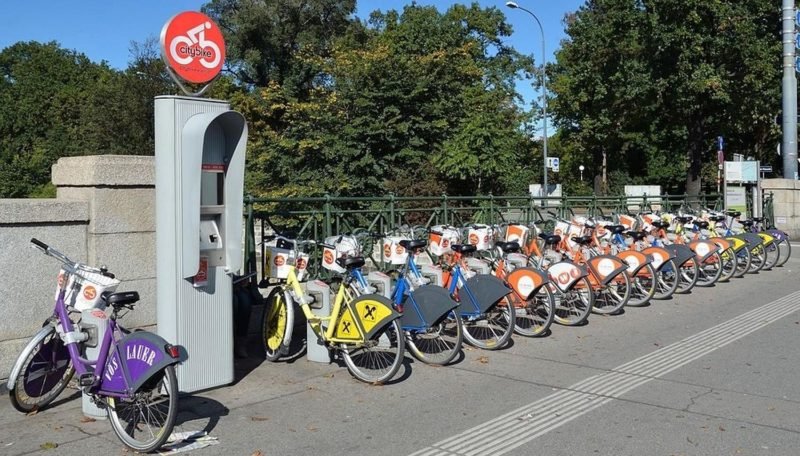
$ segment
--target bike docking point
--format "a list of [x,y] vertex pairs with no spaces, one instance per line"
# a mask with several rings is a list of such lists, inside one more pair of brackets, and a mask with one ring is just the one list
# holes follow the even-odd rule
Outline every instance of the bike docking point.
[[[309,295],[313,297],[313,301],[310,305],[314,312],[319,312],[318,315],[330,315],[331,311],[331,291],[329,285],[320,280],[313,280],[301,284]],[[326,345],[318,338],[317,334],[312,327],[312,322],[307,322],[307,340],[306,355],[308,361],[323,363],[327,364],[331,362],[330,352]],[[316,324],[320,326],[319,331],[325,331],[318,321]]]

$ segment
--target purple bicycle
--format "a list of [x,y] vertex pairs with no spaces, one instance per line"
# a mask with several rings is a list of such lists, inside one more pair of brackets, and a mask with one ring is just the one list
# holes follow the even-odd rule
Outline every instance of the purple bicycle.
[[119,282],[104,268],[97,269],[71,260],[63,254],[37,239],[31,239],[31,243],[48,255],[62,262],[53,314],[22,351],[13,367],[8,383],[10,399],[15,409],[26,413],[44,408],[61,393],[76,372],[78,385],[97,407],[105,410],[115,433],[126,446],[137,452],[151,452],[162,446],[172,432],[177,412],[178,391],[174,366],[185,357],[182,348],[170,344],[157,335],[144,331],[129,332],[117,324],[117,319],[132,309],[139,296],[135,291],[113,293],[104,289],[113,290]]

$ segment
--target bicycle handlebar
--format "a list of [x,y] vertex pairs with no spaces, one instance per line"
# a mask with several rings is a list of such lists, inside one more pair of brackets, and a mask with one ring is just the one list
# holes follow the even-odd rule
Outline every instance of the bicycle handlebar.
[[115,275],[109,272],[104,268],[97,268],[73,261],[68,257],[54,248],[35,238],[31,238],[30,242],[35,246],[33,247],[40,249],[45,254],[58,260],[72,273],[78,270],[102,275],[114,279]]

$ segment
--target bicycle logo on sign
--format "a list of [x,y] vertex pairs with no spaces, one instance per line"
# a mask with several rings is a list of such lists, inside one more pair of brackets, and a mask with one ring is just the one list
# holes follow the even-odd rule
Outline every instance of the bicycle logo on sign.
[[210,69],[215,68],[220,62],[221,55],[219,46],[211,40],[206,40],[205,35],[205,30],[212,27],[211,23],[207,21],[190,29],[186,35],[177,36],[171,40],[169,47],[170,56],[179,64],[186,65],[190,63],[195,59],[199,57],[201,66]]

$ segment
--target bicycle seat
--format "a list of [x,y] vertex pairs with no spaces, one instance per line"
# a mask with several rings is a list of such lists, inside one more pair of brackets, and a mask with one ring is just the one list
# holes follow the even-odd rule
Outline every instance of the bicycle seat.
[[741,225],[747,228],[749,228],[753,226],[755,222],[752,220],[742,220],[744,221],[740,221]]
[[675,218],[679,224],[685,224],[691,222],[693,219],[693,217],[689,216],[679,216]]
[[516,252],[520,250],[520,246],[518,242],[514,241],[508,242],[496,241],[495,246],[499,248],[506,253]]
[[639,241],[643,239],[647,236],[647,233],[643,231],[628,231],[623,234],[632,238],[636,241]]
[[454,244],[452,245],[451,246],[452,250],[463,254],[468,254],[477,251],[477,247],[475,245],[469,244]]
[[760,223],[765,219],[762,217],[752,217],[752,220],[756,222]]
[[724,215],[717,215],[713,216],[711,216],[710,215],[709,220],[716,222],[724,222],[726,218]]
[[651,222],[651,225],[659,229],[666,229],[669,227],[669,223],[665,221],[658,220]]
[[424,248],[427,244],[427,240],[421,239],[415,239],[411,240],[402,240],[398,243],[408,251],[413,251],[419,248]]
[[134,291],[128,291],[124,292],[119,292],[111,294],[104,294],[105,299],[108,305],[110,305],[116,308],[136,303],[140,298],[138,292]]
[[592,243],[592,237],[590,236],[581,236],[579,237],[575,237],[571,238],[573,242],[575,242],[581,245],[588,245]]
[[735,218],[741,216],[741,212],[739,211],[728,211],[727,214],[728,215]]
[[360,267],[364,266],[365,262],[364,258],[359,256],[354,257],[344,257],[336,259],[336,263],[341,267],[348,269],[360,268]]
[[694,226],[698,228],[699,229],[706,229],[709,227],[709,223],[708,221],[700,220],[694,220],[693,222]]
[[622,225],[609,225],[604,228],[615,234],[619,234],[625,231],[627,229]]
[[561,237],[558,235],[546,234],[543,238],[545,242],[545,244],[550,245],[555,245],[561,242]]

